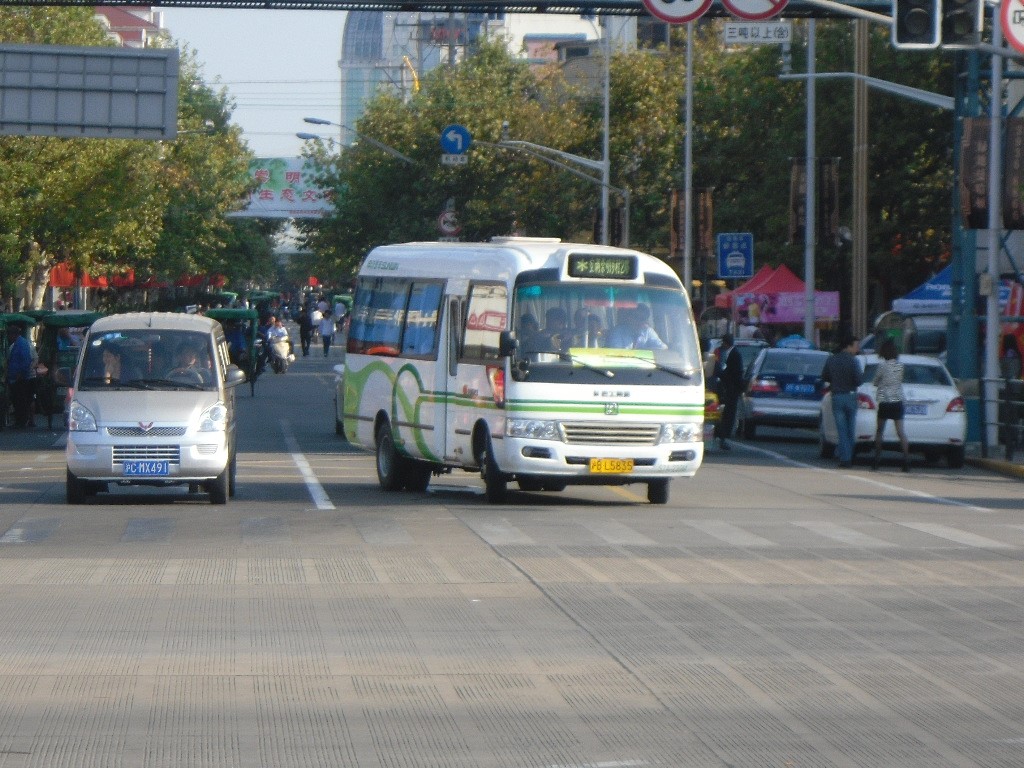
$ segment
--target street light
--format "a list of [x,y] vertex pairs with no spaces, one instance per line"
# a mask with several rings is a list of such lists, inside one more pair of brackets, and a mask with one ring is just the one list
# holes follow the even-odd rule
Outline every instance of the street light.
[[[414,165],[419,164],[415,160],[402,153],[396,149],[373,138],[362,134],[356,130],[346,125],[320,118],[312,117],[305,117],[304,122],[315,125],[331,126],[341,128],[350,131],[358,138],[368,143],[389,155],[406,163]],[[315,134],[303,133],[296,133],[297,137],[304,140],[316,140],[322,138]]]
[[[502,123],[502,142],[487,142],[474,139],[474,144],[511,151],[518,151],[529,155],[547,164],[564,170],[578,177],[599,185],[605,193],[612,192],[620,196],[623,201],[622,245],[628,246],[630,237],[629,226],[630,205],[631,195],[628,189],[612,186],[607,180],[608,161],[594,160],[531,142],[508,139],[508,121]],[[567,163],[573,163],[591,170],[601,172],[601,177],[586,173]],[[608,244],[608,228],[606,222],[603,227],[602,238],[603,244]]]

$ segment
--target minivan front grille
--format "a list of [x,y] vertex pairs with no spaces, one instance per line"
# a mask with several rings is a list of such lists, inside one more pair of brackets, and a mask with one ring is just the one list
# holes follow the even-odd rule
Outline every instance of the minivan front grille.
[[113,446],[113,463],[123,463],[127,461],[167,461],[172,464],[180,464],[180,448],[176,445],[131,445],[127,446]]
[[612,445],[655,445],[661,430],[661,424],[616,422],[612,423],[594,422],[562,422],[561,426],[565,442],[569,444]]
[[110,427],[106,429],[110,436],[117,437],[182,437],[186,432],[188,428],[184,426],[162,427],[154,427],[147,430],[137,426],[133,427]]

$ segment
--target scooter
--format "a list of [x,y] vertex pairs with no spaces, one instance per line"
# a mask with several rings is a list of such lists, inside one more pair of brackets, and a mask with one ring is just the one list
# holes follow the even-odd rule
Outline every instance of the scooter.
[[286,373],[289,363],[294,360],[294,356],[292,352],[292,343],[290,338],[282,337],[271,340],[269,345],[270,351],[270,360],[271,366],[275,373]]

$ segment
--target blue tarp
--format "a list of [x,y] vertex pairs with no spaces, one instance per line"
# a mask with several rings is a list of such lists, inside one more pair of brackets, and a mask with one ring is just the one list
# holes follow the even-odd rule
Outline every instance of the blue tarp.
[[[947,266],[933,277],[904,296],[893,301],[892,310],[908,315],[941,315],[950,313],[952,302],[951,273],[951,266]],[[1004,282],[999,285],[999,306],[1004,307],[1008,299],[1010,290],[1009,285]]]

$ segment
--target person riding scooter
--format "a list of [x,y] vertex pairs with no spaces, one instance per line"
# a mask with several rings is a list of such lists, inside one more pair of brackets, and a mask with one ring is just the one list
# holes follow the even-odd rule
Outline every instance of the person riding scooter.
[[276,318],[267,333],[270,352],[271,365],[275,373],[286,373],[291,355],[291,341],[289,335],[280,318]]

